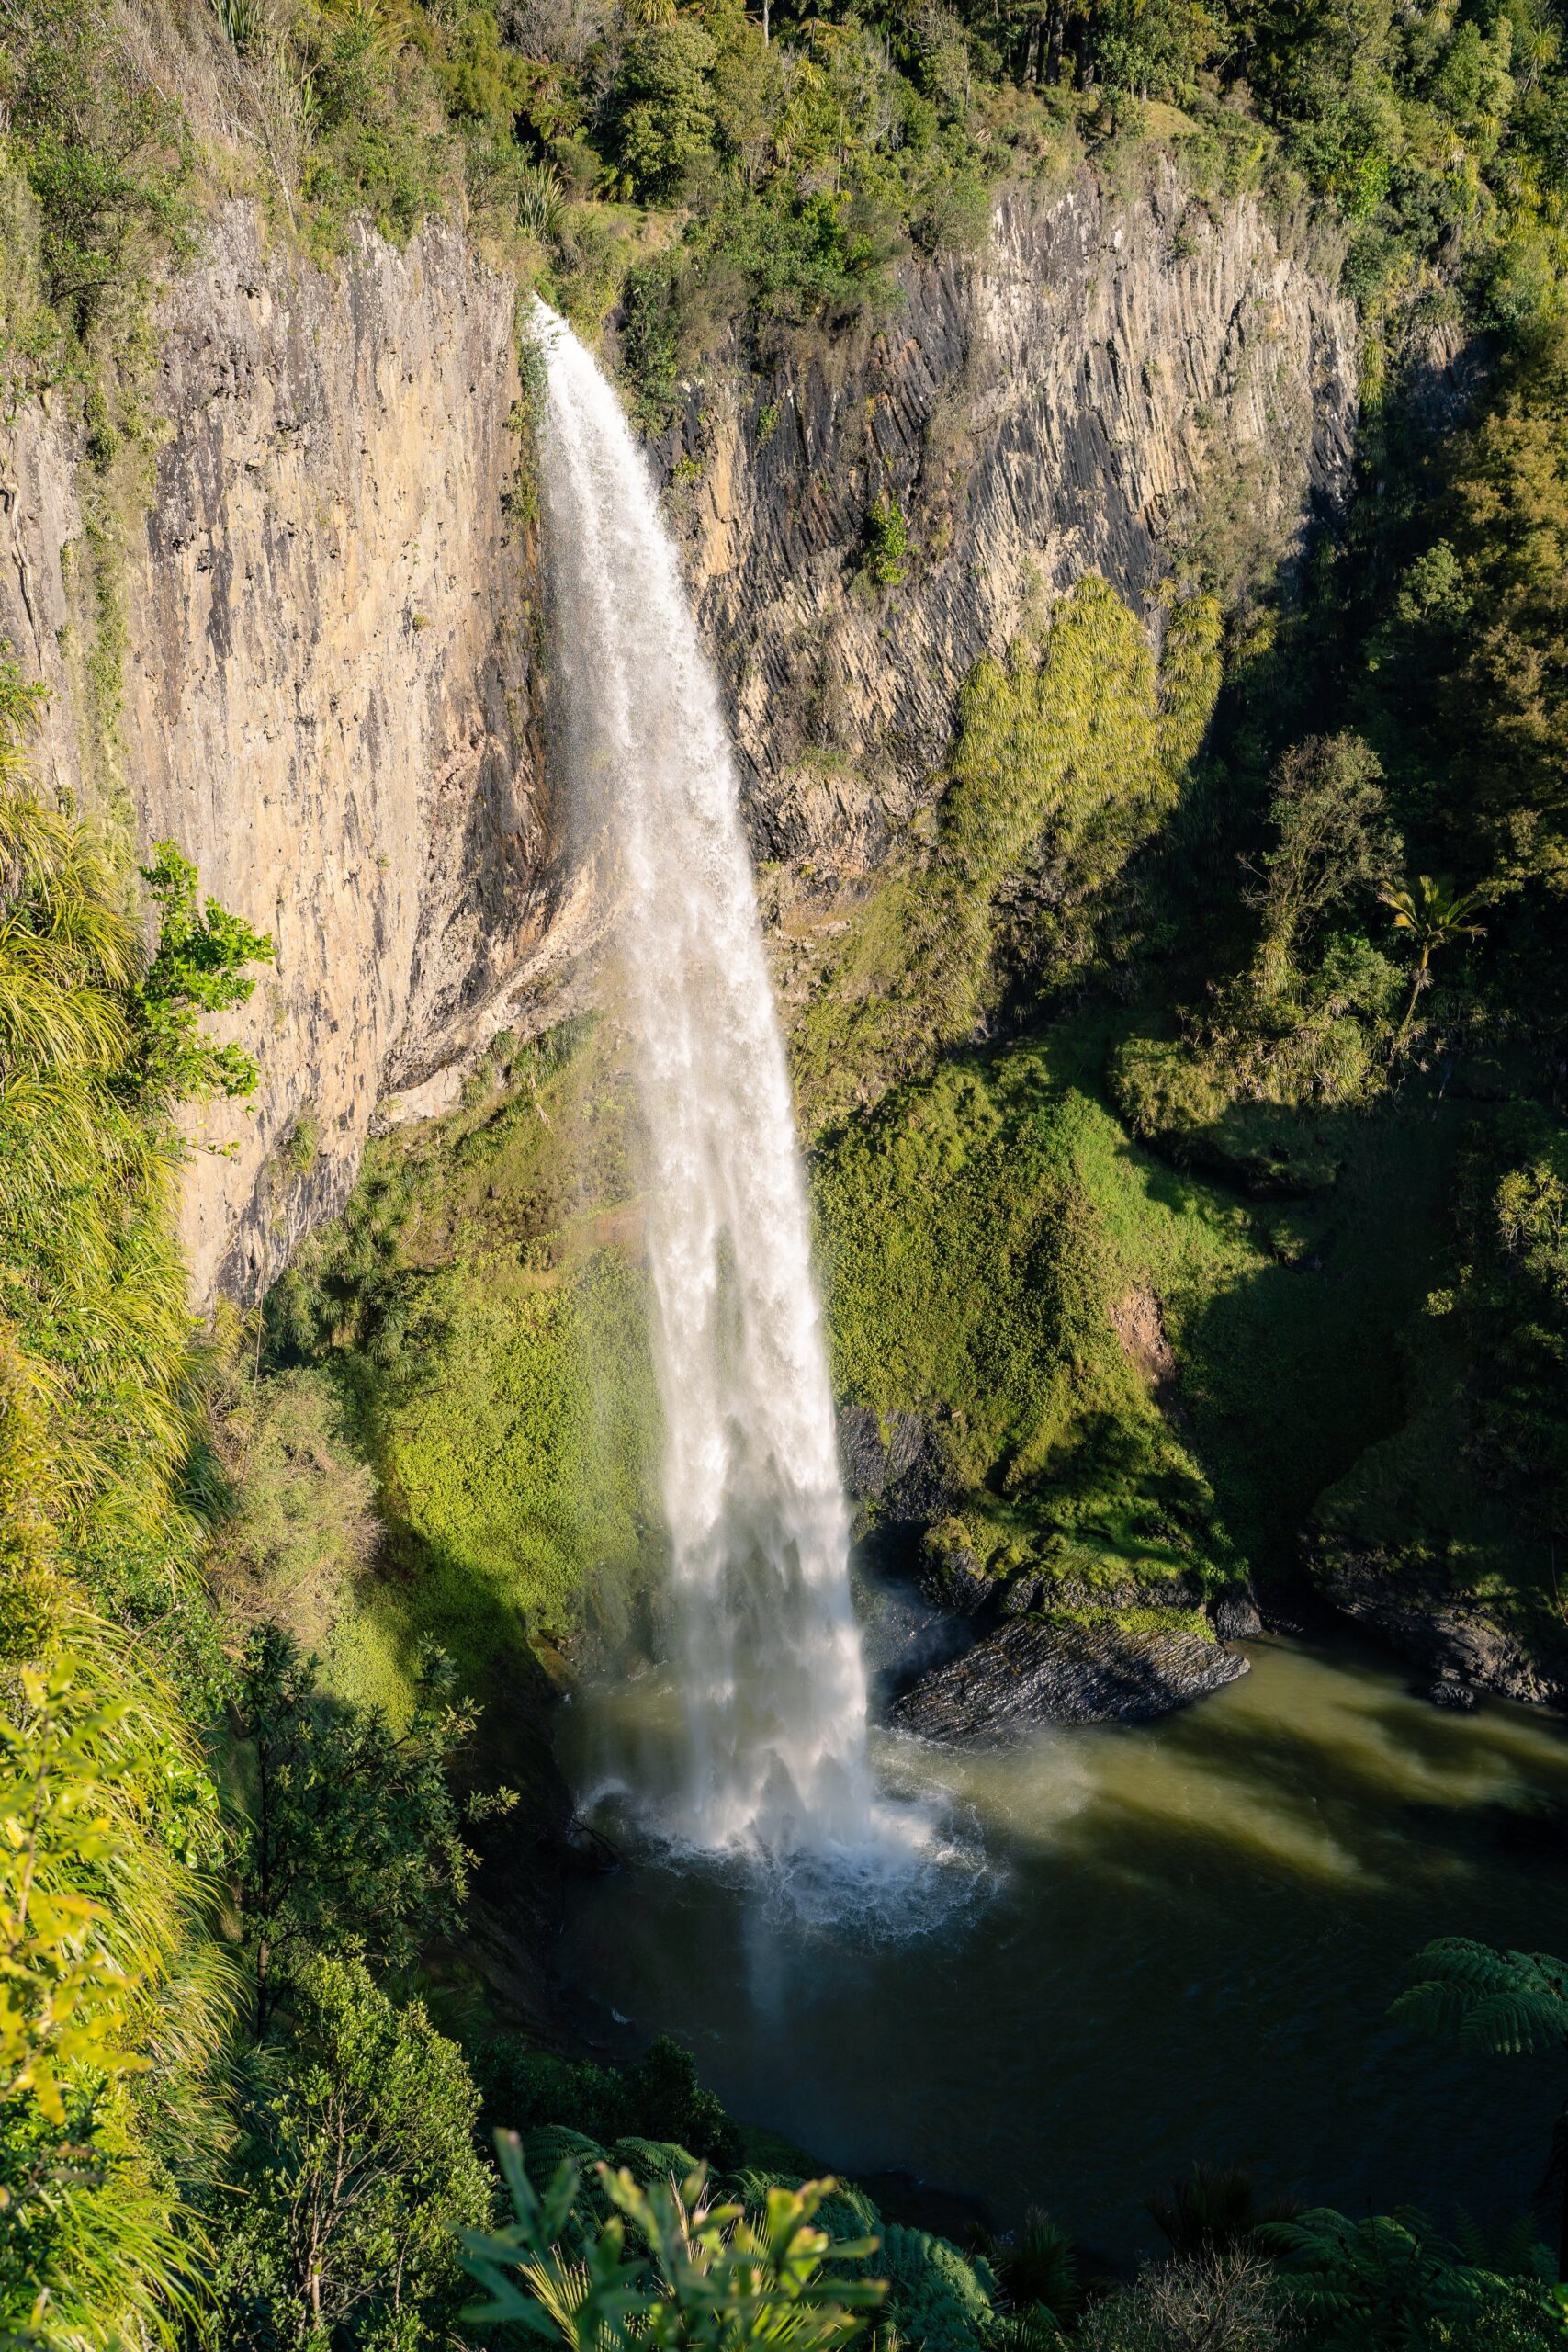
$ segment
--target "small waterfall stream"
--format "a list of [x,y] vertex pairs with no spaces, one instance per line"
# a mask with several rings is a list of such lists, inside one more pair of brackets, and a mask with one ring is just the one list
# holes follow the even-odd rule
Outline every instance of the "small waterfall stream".
[[605,820],[619,867],[617,923],[649,1155],[645,1223],[655,1300],[654,1347],[666,1434],[664,1477],[689,1753],[687,1791],[672,1832],[703,1847],[781,1857],[861,1848],[870,1836],[874,1801],[866,1755],[866,1683],[848,1582],[849,1531],[785,1058],[766,969],[729,739],[716,681],[698,638],[649,468],[611,386],[568,327],[539,306],[546,360],[545,492],[561,724],[574,774]]

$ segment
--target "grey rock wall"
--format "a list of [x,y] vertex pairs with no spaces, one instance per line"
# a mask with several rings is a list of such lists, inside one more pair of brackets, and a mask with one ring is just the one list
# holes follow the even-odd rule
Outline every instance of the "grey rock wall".
[[[1054,202],[1022,192],[1000,203],[984,254],[909,273],[892,322],[839,350],[781,363],[765,380],[722,384],[689,413],[660,451],[668,469],[694,456],[704,468],[694,490],[678,491],[701,610],[734,698],[756,846],[770,855],[874,865],[891,825],[919,803],[946,752],[957,687],[980,654],[1006,644],[1031,607],[1092,571],[1103,573],[1157,631],[1159,583],[1196,542],[1239,584],[1298,556],[1313,515],[1339,505],[1350,486],[1359,350],[1353,305],[1337,291],[1338,252],[1300,224],[1283,231],[1247,195],[1214,212],[1192,200],[1172,164],[1135,196],[1109,195],[1087,170]],[[878,593],[858,581],[868,509],[886,487],[908,516],[912,550],[904,583]]]

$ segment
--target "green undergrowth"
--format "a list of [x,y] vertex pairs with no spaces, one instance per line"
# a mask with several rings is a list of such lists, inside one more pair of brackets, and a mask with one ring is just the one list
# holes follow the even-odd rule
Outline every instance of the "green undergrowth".
[[1407,1416],[1320,1498],[1311,1532],[1314,1557],[1327,1570],[1352,1562],[1380,1569],[1396,1589],[1448,1591],[1479,1602],[1522,1634],[1531,1653],[1562,1658],[1566,1625],[1555,1531],[1561,1523],[1568,1466],[1561,1406],[1568,1348],[1565,1155],[1557,1124],[1536,1105],[1512,1102],[1464,1119],[1458,1139],[1455,1204],[1438,1278],[1416,1304],[1397,1339]]
[[1133,855],[1176,807],[1182,777],[1201,740],[1220,684],[1220,608],[1205,594],[1178,603],[1157,667],[1145,631],[1108,582],[1088,575],[1038,628],[1021,633],[1003,660],[983,659],[962,691],[951,771],[926,843],[916,843],[877,888],[819,984],[794,1041],[796,1080],[807,1129],[833,1125],[971,1035],[1002,992],[1024,930],[1032,964],[1058,982],[1093,956],[1102,903]]
[[818,1154],[817,1193],[837,1382],[842,1394],[886,1415],[914,1410],[929,1419],[959,1490],[953,1521],[936,1535],[995,1575],[1042,1574],[1092,1597],[1096,1588],[1194,1576],[1210,1587],[1246,1566],[1266,1574],[1286,1570],[1312,1502],[1399,1418],[1397,1334],[1433,1280],[1455,1124],[1424,1106],[1386,1107],[1345,1125],[1339,1182],[1314,1200],[1280,1205],[1165,1160],[1132,1141],[1095,1089],[1106,1027],[1085,1015],[1048,1038],[944,1063],[925,1084],[901,1090]]
[[307,1247],[268,1301],[268,1360],[279,1380],[296,1366],[332,1385],[355,1442],[375,1470],[384,1537],[378,1554],[354,1581],[327,1641],[328,1672],[348,1694],[406,1709],[423,1644],[437,1640],[478,1696],[504,1684],[517,1659],[594,1617],[618,1623],[657,1566],[658,1539],[647,1477],[656,1432],[641,1265],[624,1244],[636,1228],[636,1205],[627,1199],[626,1111],[604,1032],[583,1025],[519,1050],[502,1040],[452,1117],[373,1142],[359,1185],[342,1220]]
[[[926,1419],[953,1490],[927,1543],[999,1578],[1032,1578],[1029,1602],[1139,1631],[1162,1585],[1167,1626],[1192,1623],[1195,1602],[1249,1572],[1267,1579],[1291,1572],[1315,1502],[1394,1433],[1415,1396],[1401,1338],[1440,1273],[1448,1196],[1462,1112],[1402,1098],[1339,1122],[1335,1182],[1303,1200],[1261,1198],[1222,1176],[1169,1163],[1129,1136],[1099,1090],[1113,1023],[1082,1012],[1041,1038],[948,1059],[818,1147],[811,1170],[836,1389],[841,1402]],[[382,1534],[358,1555],[352,1510],[327,1529],[340,1598],[324,1637],[329,1678],[344,1694],[407,1709],[423,1643],[439,1641],[478,1696],[502,1685],[519,1659],[583,1628],[622,1629],[657,1583],[662,1558],[652,1466],[659,1444],[625,1099],[607,1031],[577,1029],[519,1051],[503,1043],[450,1119],[377,1141],[344,1220],[311,1243],[270,1300],[264,1404],[302,1419],[290,1477],[321,1476],[321,1448],[346,1445],[374,1468]],[[245,1510],[266,1521],[254,1493],[277,1437],[257,1443]],[[288,1582],[269,1570],[274,1608]]]

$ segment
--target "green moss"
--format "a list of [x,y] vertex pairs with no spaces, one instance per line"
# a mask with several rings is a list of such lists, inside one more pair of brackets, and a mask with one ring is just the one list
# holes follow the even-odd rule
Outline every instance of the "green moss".
[[[1267,1574],[1294,1565],[1296,1537],[1317,1496],[1401,1420],[1396,1335],[1431,1283],[1439,1254],[1456,1123],[1427,1102],[1341,1118],[1335,1136],[1339,1179],[1329,1193],[1281,1214],[1219,1179],[1170,1166],[1132,1140],[1093,1088],[1106,1032],[1087,1016],[1040,1043],[945,1064],[924,1085],[903,1090],[819,1152],[813,1167],[836,1376],[842,1394],[886,1412],[919,1410],[931,1419],[955,1473],[965,1545],[989,1575],[1032,1572],[1088,1589],[1186,1576],[1223,1582],[1242,1560]],[[1120,1340],[1112,1314],[1143,1294],[1156,1302],[1176,1369],[1167,1409]]]
[[1212,1643],[1217,1640],[1213,1624],[1201,1611],[1149,1606],[1133,1607],[1066,1607],[1050,1604],[1041,1612],[1052,1623],[1090,1631],[1107,1629],[1130,1637],[1181,1632]]
[[378,1140],[342,1223],[311,1243],[268,1303],[274,1362],[311,1361],[330,1365],[350,1400],[361,1442],[375,1468],[389,1540],[380,1571],[363,1579],[333,1639],[332,1672],[349,1691],[402,1706],[421,1641],[435,1638],[455,1658],[465,1684],[482,1695],[534,1642],[564,1634],[592,1611],[616,1623],[658,1567],[659,1521],[650,1488],[659,1435],[643,1271],[624,1246],[637,1227],[628,1191],[626,1098],[601,1034],[581,1027],[522,1050],[500,1040],[457,1114],[431,1127]]
[[1232,1576],[1235,1566],[1205,1476],[1157,1407],[1118,1338],[1111,1310],[1130,1288],[1149,1279],[1155,1236],[1126,1143],[1103,1110],[1078,1089],[1055,1082],[1044,1050],[1031,1046],[990,1058],[944,1065],[923,1088],[902,1091],[822,1154],[815,1174],[836,1377],[840,1392],[882,1412],[918,1410],[932,1420],[964,1496],[962,1524],[976,1559],[992,1575],[1032,1567],[1097,1576]]
[[[1134,851],[1175,805],[1179,776],[1206,724],[1219,682],[1217,611],[1206,598],[1178,608],[1168,631],[1168,670],[1158,673],[1144,630],[1107,582],[1089,575],[1055,609],[1043,638],[1021,637],[1005,661],[982,660],[962,691],[952,769],[929,855],[907,857],[873,895],[808,1006],[794,1044],[805,1122],[813,1128],[832,1123],[968,1036],[1000,990],[1003,961],[1058,977],[1080,966],[1092,952],[1098,907]],[[1002,912],[1003,888],[1023,884],[1026,913]],[[1028,883],[1044,872],[1049,887],[1030,892]]]

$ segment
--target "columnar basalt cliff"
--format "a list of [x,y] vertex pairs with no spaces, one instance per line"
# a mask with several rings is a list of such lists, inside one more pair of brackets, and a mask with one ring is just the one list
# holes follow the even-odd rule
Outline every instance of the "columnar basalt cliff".
[[[197,1297],[254,1296],[282,1269],[297,1238],[346,1197],[378,1100],[405,1088],[439,1101],[439,1072],[472,1050],[528,981],[558,896],[532,695],[536,593],[533,538],[509,511],[520,443],[508,424],[516,393],[515,293],[450,230],[430,228],[400,253],[367,232],[340,268],[323,272],[266,248],[254,211],[236,203],[209,226],[200,264],[174,286],[159,323],[151,403],[166,424],[148,500],[131,527],[115,590],[125,629],[117,765],[132,800],[136,849],[167,835],[197,862],[205,888],[276,938],[276,956],[249,1007],[224,1025],[255,1053],[263,1076],[253,1104],[203,1110],[185,1187],[183,1234]],[[79,557],[84,531],[76,434],[58,402],[9,435],[0,566],[0,632],[53,691],[38,750],[42,779],[90,806],[102,790],[102,714],[86,690]]]
[[[373,1119],[440,1110],[497,1027],[540,1025],[587,933],[587,898],[547,775],[536,654],[542,613],[533,528],[519,510],[515,293],[451,228],[429,227],[400,252],[366,230],[339,266],[319,269],[268,245],[254,209],[231,203],[209,226],[200,258],[165,298],[150,398],[165,434],[118,575],[125,648],[108,756],[102,662],[87,662],[83,432],[67,402],[27,412],[0,440],[0,635],[53,691],[38,752],[44,782],[90,807],[118,771],[138,850],[167,834],[198,863],[206,888],[276,939],[276,964],[230,1026],[262,1066],[254,1102],[205,1110],[187,1170],[183,1233],[197,1300],[255,1296],[347,1192]],[[1248,198],[1207,209],[1167,165],[1140,195],[1114,198],[1086,172],[1054,200],[1016,193],[1000,202],[984,254],[909,271],[892,321],[822,352],[696,390],[661,454],[674,479],[702,618],[735,707],[755,848],[854,871],[874,865],[895,823],[933,790],[960,683],[981,651],[1003,644],[1039,600],[1099,570],[1158,628],[1160,584],[1194,538],[1224,539],[1236,573],[1292,558],[1314,509],[1343,495],[1352,458],[1357,351],[1352,308],[1333,290],[1333,258],[1288,235]],[[906,579],[877,590],[860,577],[868,508],[886,491],[910,520]]]
[[[1053,202],[1021,191],[1000,201],[984,253],[909,274],[890,323],[694,402],[665,447],[666,462],[703,461],[686,524],[704,619],[723,663],[750,775],[750,815],[757,842],[772,854],[874,865],[889,826],[923,798],[945,753],[956,688],[980,654],[1002,647],[1040,600],[1098,571],[1157,629],[1161,582],[1193,551],[1234,588],[1298,557],[1313,518],[1338,507],[1349,489],[1357,417],[1359,338],[1353,303],[1337,290],[1339,252],[1301,222],[1280,224],[1247,195],[1222,206],[1199,201],[1168,163],[1134,197],[1112,195],[1087,169]],[[909,549],[903,581],[879,592],[861,577],[869,510],[886,493],[908,517]]]

